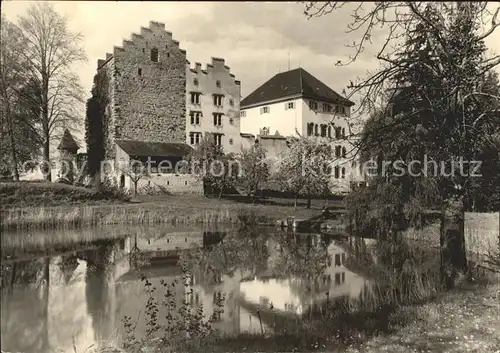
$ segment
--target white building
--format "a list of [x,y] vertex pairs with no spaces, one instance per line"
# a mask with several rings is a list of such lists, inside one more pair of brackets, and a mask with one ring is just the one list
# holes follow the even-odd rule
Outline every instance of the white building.
[[358,173],[353,171],[353,163],[354,149],[349,137],[350,133],[349,119],[353,102],[340,95],[302,68],[297,68],[274,76],[241,101],[240,107],[241,125],[241,131],[246,134],[261,135],[301,136],[318,139],[332,144],[334,154],[333,158],[338,167],[333,168],[332,175],[335,180],[333,192],[344,193],[350,190],[352,182],[360,182]]

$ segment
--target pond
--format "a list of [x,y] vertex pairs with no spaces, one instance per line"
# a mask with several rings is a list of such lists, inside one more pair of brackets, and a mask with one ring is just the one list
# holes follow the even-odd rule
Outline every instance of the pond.
[[[156,301],[160,307],[159,322],[177,325],[181,322],[166,318],[170,312],[178,313],[183,306],[194,312],[201,307],[206,318],[213,317],[213,328],[225,334],[238,334],[246,332],[271,334],[284,327],[293,327],[298,321],[316,314],[340,299],[355,302],[371,295],[374,281],[359,260],[375,242],[370,240],[350,237],[345,234],[305,234],[265,228],[239,229],[214,228],[182,229],[157,227],[116,229],[102,228],[82,231],[23,234],[5,234],[2,238],[2,254],[1,347],[3,351],[33,353],[83,351],[101,342],[122,345],[126,336],[125,322],[132,324],[135,338],[143,337],[153,329],[148,317],[147,303]],[[372,257],[373,264],[379,261]]]

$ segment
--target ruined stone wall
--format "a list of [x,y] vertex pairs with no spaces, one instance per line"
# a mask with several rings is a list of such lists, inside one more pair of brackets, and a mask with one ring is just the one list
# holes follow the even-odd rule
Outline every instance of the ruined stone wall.
[[[109,147],[115,139],[130,139],[144,141],[167,142],[185,142],[185,118],[186,76],[185,72],[186,60],[186,52],[179,48],[179,43],[172,38],[172,33],[165,30],[164,24],[150,21],[150,27],[141,29],[140,34],[132,34],[131,40],[123,40],[123,47],[115,47],[112,55],[107,53],[107,61],[101,61],[102,67],[112,73],[113,81],[111,90],[112,96],[110,105],[109,132]],[[158,60],[152,60],[152,50],[157,50]]]
[[[203,70],[201,63],[196,63],[192,69],[187,63],[185,70],[186,70],[186,142],[191,145],[190,134],[192,132],[202,133],[203,137],[207,133],[223,134],[222,139],[222,145],[225,153],[237,153],[241,151],[240,123],[240,107],[241,87],[240,83],[230,71],[230,67],[226,66],[224,59],[218,58],[212,58],[211,64],[207,64]],[[202,116],[199,124],[191,124],[190,111],[202,111]],[[200,104],[192,104],[191,99],[191,92],[197,92],[201,93]],[[214,125],[213,113],[222,113],[221,126]],[[223,95],[222,106],[215,106],[213,96],[215,94]]]

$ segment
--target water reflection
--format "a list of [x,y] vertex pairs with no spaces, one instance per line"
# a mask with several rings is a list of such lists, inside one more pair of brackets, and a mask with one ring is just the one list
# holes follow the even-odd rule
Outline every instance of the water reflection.
[[[356,299],[366,294],[366,279],[349,269],[349,257],[354,253],[352,244],[347,240],[315,234],[288,234],[267,229],[255,229],[243,231],[227,230],[167,230],[154,228],[136,230],[129,236],[51,248],[40,252],[40,248],[6,249],[2,254],[2,277],[1,341],[3,350],[42,353],[53,350],[82,351],[103,340],[121,345],[124,332],[122,318],[128,315],[136,325],[136,336],[144,336],[147,331],[144,309],[148,299],[141,276],[145,275],[158,290],[153,294],[160,304],[166,297],[161,282],[175,283],[171,290],[176,306],[180,307],[185,300],[191,308],[202,307],[206,315],[219,314],[213,327],[227,334],[237,334],[243,332],[272,332],[289,323],[295,325],[295,315],[305,315],[338,298]],[[181,262],[189,272],[188,278],[182,270]]]

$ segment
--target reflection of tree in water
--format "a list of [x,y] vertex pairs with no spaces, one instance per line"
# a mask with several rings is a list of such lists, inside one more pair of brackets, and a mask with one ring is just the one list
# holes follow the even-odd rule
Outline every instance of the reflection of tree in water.
[[[31,261],[19,262],[2,266],[2,321],[1,334],[2,350],[11,351],[41,353],[47,352],[49,348],[47,319],[48,311],[49,270],[50,258]],[[26,286],[36,285],[40,291],[35,290],[23,291],[21,299],[13,291],[15,285]],[[22,309],[14,309],[20,305],[24,305]],[[26,302],[30,303],[26,307]]]
[[330,255],[327,250],[326,244],[321,243],[316,246],[312,245],[313,236],[309,235],[302,239],[300,235],[293,237],[282,237],[277,239],[281,249],[279,253],[278,259],[275,270],[282,276],[292,276],[299,279],[320,280],[323,278],[325,271],[331,264],[332,260]]
[[108,279],[107,272],[108,262],[112,249],[112,245],[104,245],[97,250],[87,252],[86,256],[87,260],[86,281],[86,295],[87,309],[92,319],[92,323],[96,341],[109,338],[109,334],[105,325],[107,321],[107,316],[111,313],[107,310],[107,305],[109,300],[108,295]]
[[234,234],[229,234],[216,244],[204,249],[197,249],[183,256],[183,260],[189,269],[197,269],[204,277],[205,285],[214,284],[220,282],[222,275],[232,275],[238,270],[254,274],[259,273],[265,270],[267,261],[269,254],[266,242],[267,237],[262,234],[258,234],[250,232],[238,232]]

